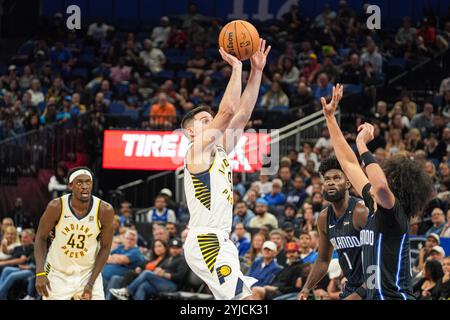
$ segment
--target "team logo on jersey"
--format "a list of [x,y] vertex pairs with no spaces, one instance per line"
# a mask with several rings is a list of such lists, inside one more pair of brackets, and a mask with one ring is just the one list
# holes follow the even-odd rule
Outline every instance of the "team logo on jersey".
[[66,245],[62,246],[61,248],[66,256],[77,259],[86,255],[88,251],[88,249],[85,242],[94,235],[89,228],[83,225],[75,224],[70,224],[60,231],[67,240]]
[[220,284],[222,284],[226,281],[225,280],[224,278],[230,275],[232,271],[231,267],[227,265],[223,265],[219,267],[216,270],[219,280]]

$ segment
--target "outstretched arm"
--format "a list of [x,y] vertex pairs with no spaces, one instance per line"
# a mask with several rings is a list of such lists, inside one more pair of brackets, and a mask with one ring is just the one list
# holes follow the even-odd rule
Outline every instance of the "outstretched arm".
[[323,210],[319,216],[317,221],[319,234],[319,241],[318,256],[306,281],[305,285],[300,293],[299,292],[298,299],[301,300],[307,300],[311,290],[313,290],[326,274],[327,274],[333,251],[333,247],[326,235],[326,224],[327,210]]
[[266,41],[262,39],[259,39],[259,47],[258,49],[251,58],[251,71],[247,85],[240,99],[239,106],[234,117],[231,121],[229,127],[230,131],[224,137],[223,144],[227,152],[228,153],[232,152],[243,133],[244,129],[250,118],[257,101],[264,67],[266,63],[266,58],[271,48],[270,44],[266,49]]
[[[395,203],[395,197],[388,185],[387,179],[382,169],[378,163],[370,163],[366,165],[366,170],[371,186],[377,204],[386,209],[390,209],[394,207]],[[356,140],[358,151],[360,155],[362,155],[368,152],[367,143],[374,139],[374,135],[373,137],[374,128],[371,124],[365,123],[358,128],[359,133]]]
[[338,104],[343,95],[343,86],[337,84],[333,89],[331,102],[327,104],[325,98],[322,97],[321,100],[323,111],[329,131],[333,147],[337,158],[344,172],[359,195],[362,195],[362,191],[364,187],[369,181],[360,166],[356,156],[346,140],[338,124],[335,116],[335,112]]

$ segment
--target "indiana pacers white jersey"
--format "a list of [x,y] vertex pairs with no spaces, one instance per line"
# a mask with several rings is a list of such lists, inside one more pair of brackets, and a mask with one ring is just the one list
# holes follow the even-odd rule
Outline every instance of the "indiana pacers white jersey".
[[208,171],[196,174],[190,173],[185,165],[184,185],[187,203],[190,214],[189,228],[200,227],[208,227],[222,230],[226,232],[231,232],[232,223],[233,195],[232,170],[226,152],[222,146],[216,146],[213,163]]
[[243,275],[240,269],[240,263],[237,248],[229,238],[232,225],[233,190],[232,177],[232,170],[225,151],[223,147],[217,145],[213,163],[208,171],[197,174],[190,173],[185,165],[184,183],[187,203],[190,215],[189,230],[184,246],[184,253],[187,263],[192,271],[207,284],[216,299],[220,300],[241,299],[252,294],[251,286],[258,280]]
[[55,227],[54,234],[54,238],[49,249],[47,257],[47,271],[52,270],[68,275],[73,275],[89,273],[92,271],[99,248],[99,244],[98,237],[100,233],[100,223],[98,217],[98,213],[101,200],[96,197],[92,197],[89,213],[81,219],[77,218],[70,205],[71,194],[61,196],[61,203],[62,207],[60,219]]

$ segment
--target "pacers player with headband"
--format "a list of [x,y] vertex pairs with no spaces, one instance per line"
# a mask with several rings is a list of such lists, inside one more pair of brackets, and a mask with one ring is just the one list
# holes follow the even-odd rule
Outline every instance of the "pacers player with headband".
[[[114,211],[111,205],[92,195],[93,174],[88,168],[80,167],[70,171],[68,175],[69,187],[72,193],[53,200],[48,205],[46,210],[40,220],[35,242],[36,278],[36,290],[44,299],[53,300],[68,300],[73,299],[94,300],[104,300],[104,294],[102,280],[100,273],[108,258],[112,244]],[[52,230],[54,236],[50,246],[47,251],[47,240]]]
[[259,39],[259,45],[258,49],[251,58],[251,71],[246,88],[241,97],[242,71],[242,62],[220,48],[221,57],[232,66],[232,74],[219,107],[217,115],[213,117],[208,107],[200,107],[192,110],[184,116],[181,124],[185,134],[191,142],[186,155],[185,162],[184,185],[188,207],[190,213],[189,232],[184,246],[185,258],[191,270],[206,283],[216,299],[225,300],[250,298],[252,294],[251,287],[257,280],[246,276],[241,273],[237,248],[229,238],[232,222],[233,193],[232,172],[231,165],[227,156],[234,148],[250,117],[257,100],[262,74],[270,48],[265,49],[265,40]]

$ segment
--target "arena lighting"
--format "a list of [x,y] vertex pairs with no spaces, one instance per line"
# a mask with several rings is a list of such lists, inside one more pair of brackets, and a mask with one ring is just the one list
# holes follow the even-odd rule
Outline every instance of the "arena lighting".
[[[179,131],[174,132],[160,131],[138,131],[106,130],[104,134],[103,153],[103,169],[110,169],[141,170],[175,170],[183,165],[184,157],[189,142],[185,136]],[[230,157],[234,172],[253,172],[261,169],[263,157],[268,154],[269,148],[270,135],[262,133],[245,133],[241,138],[237,146]],[[261,147],[255,149],[255,144]],[[261,156],[257,156],[259,151]]]

